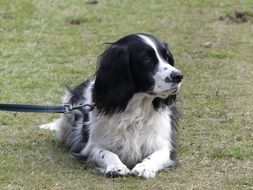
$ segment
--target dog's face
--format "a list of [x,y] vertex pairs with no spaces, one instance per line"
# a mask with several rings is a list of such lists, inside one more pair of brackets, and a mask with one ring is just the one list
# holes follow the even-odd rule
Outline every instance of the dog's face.
[[144,34],[133,34],[120,39],[114,43],[110,44],[103,54],[100,56],[99,65],[96,75],[96,79],[94,87],[95,92],[94,99],[96,105],[106,112],[114,110],[124,110],[124,109],[134,93],[140,92],[148,94],[153,97],[166,98],[177,93],[180,87],[180,84],[183,77],[180,71],[174,67],[174,59],[166,44],[160,41],[153,36]]
[[136,36],[139,38],[133,41],[135,42],[128,44],[130,55],[130,67],[133,78],[135,83],[136,91],[144,92],[158,97],[166,97],[173,94],[177,93],[180,87],[180,83],[183,77],[180,71],[173,67],[174,63],[173,57],[166,44],[151,36],[141,34]]

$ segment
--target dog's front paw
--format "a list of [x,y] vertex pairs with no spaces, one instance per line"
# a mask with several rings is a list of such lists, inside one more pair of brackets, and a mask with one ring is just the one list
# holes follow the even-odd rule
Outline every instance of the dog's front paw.
[[155,171],[150,168],[148,168],[145,164],[141,163],[137,164],[131,171],[131,175],[132,174],[136,176],[143,177],[147,179],[149,179],[155,177],[156,173]]
[[130,170],[124,165],[120,166],[111,166],[106,169],[106,177],[109,178],[113,178],[121,176],[125,176],[129,174],[130,174]]

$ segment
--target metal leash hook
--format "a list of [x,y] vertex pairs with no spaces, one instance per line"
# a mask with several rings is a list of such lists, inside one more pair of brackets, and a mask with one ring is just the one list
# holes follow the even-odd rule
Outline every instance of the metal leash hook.
[[71,113],[73,110],[77,110],[78,109],[82,111],[84,113],[85,113],[89,112],[93,110],[95,106],[94,104],[80,104],[76,106],[71,105],[69,104],[65,104],[64,106],[65,112],[63,113],[67,114]]

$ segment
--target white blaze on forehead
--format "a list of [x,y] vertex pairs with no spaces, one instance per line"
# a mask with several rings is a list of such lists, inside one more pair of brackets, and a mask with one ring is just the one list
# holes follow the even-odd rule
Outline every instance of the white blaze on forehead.
[[177,70],[176,69],[165,61],[164,58],[162,58],[158,52],[158,51],[157,47],[155,43],[150,37],[143,35],[138,35],[139,37],[143,39],[143,41],[154,49],[155,53],[160,65],[158,66],[162,66],[164,69],[165,67],[171,71],[173,70]]
[[153,40],[151,39],[147,36],[143,35],[139,35],[139,37],[141,37],[144,41],[145,43],[151,46],[154,50],[159,61],[160,62],[164,62],[163,58],[161,58],[159,54],[156,46]]

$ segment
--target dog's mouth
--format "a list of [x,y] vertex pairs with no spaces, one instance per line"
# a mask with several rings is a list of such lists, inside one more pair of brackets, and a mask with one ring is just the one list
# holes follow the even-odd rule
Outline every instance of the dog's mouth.
[[180,88],[180,84],[175,84],[177,85],[172,85],[172,88],[171,88],[167,91],[170,92],[174,94],[178,93]]

